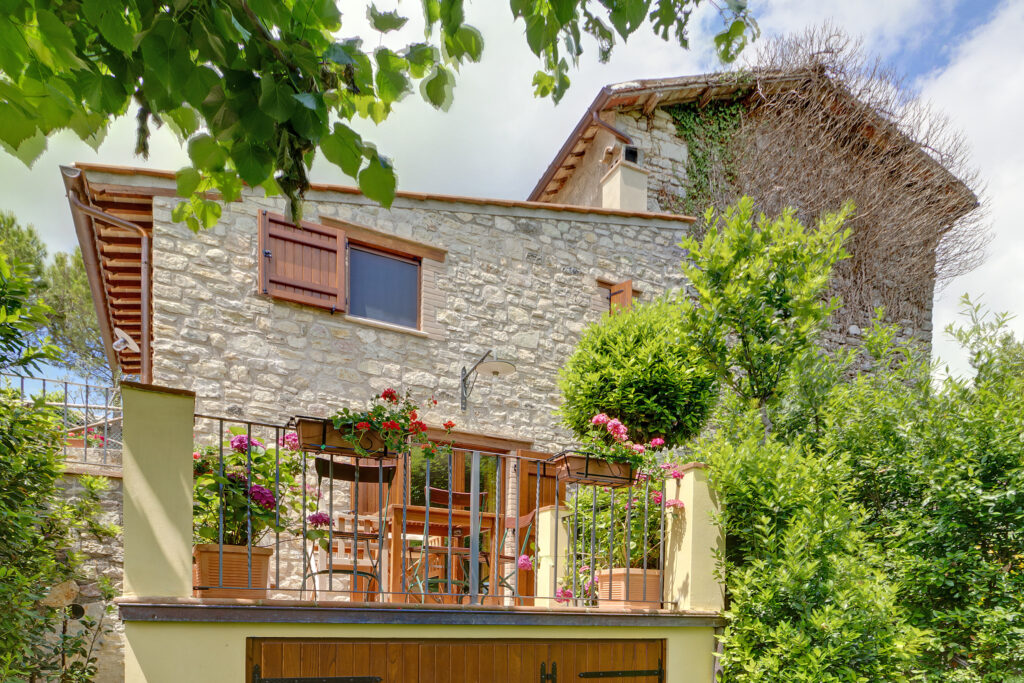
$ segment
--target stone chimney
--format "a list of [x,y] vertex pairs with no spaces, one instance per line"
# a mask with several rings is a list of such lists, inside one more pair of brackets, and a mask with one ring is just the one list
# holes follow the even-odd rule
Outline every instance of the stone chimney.
[[640,165],[641,160],[639,150],[628,145],[600,181],[602,204],[602,208],[629,211],[644,212],[648,211],[647,192],[647,184],[649,172]]

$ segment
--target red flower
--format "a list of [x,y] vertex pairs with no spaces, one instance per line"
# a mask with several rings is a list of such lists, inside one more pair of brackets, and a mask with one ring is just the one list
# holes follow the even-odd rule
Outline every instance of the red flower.
[[383,423],[382,428],[385,430],[397,430],[401,428],[401,425],[397,422],[393,420],[390,420]]
[[364,421],[356,424],[356,429],[363,431],[371,429],[370,423]]
[[450,431],[451,430],[455,427],[455,423],[453,421],[449,420],[444,423],[443,426],[446,430]]
[[397,403],[399,399],[398,394],[396,390],[392,388],[386,388],[381,394],[381,398],[385,400],[393,403]]
[[416,420],[418,419],[418,415],[415,409],[409,412],[409,418],[412,420]]
[[437,399],[436,398],[432,396],[431,398],[432,404],[436,406],[438,403]]
[[409,431],[414,434],[424,432],[427,430],[427,426],[424,422],[417,420],[413,420],[410,424]]

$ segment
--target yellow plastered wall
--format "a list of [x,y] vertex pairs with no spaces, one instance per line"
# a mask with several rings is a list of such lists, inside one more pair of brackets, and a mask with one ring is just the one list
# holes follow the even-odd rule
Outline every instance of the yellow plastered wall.
[[664,493],[667,500],[681,500],[685,506],[681,509],[670,509],[667,514],[664,597],[667,602],[674,603],[676,609],[721,612],[724,608],[724,588],[716,573],[716,553],[725,547],[721,529],[716,520],[719,510],[718,500],[708,484],[706,471],[701,463],[691,463],[682,467],[684,475],[681,479],[669,479]]
[[709,683],[713,664],[714,635],[712,627],[677,627],[669,628],[534,626],[434,626],[299,624],[128,622],[125,629],[127,642],[126,661],[126,683],[242,682],[245,669],[245,641],[247,637],[387,639],[438,639],[447,640],[470,639],[541,639],[549,642],[564,639],[666,639],[666,683]]
[[191,564],[192,532],[192,430],[195,408],[195,394],[124,382],[122,386],[123,419],[124,561],[124,595],[129,596],[189,597],[192,590]]

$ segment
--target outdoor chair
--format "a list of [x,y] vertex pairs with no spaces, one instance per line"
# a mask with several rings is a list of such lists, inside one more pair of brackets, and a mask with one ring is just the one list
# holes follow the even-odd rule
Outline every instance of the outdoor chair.
[[[315,540],[309,554],[309,568],[306,579],[312,579],[314,596],[333,587],[333,575],[348,576],[352,582],[350,596],[361,594],[369,601],[379,593],[384,583],[383,570],[386,566],[385,537],[386,524],[381,516],[388,506],[391,484],[397,472],[397,466],[383,461],[370,465],[342,462],[330,457],[317,457],[315,461],[318,500],[330,500],[330,496],[322,496],[321,489],[323,480],[348,482],[352,484],[351,509],[339,515],[330,510],[330,552]],[[357,511],[357,491],[360,483],[378,483],[378,501],[383,501],[378,514],[359,515]]]
[[[437,602],[443,602],[443,594],[469,593],[470,548],[460,544],[466,536],[456,535],[454,528],[452,537],[424,534],[425,544],[407,548],[410,556],[409,572],[411,585],[423,594],[435,594]],[[435,487],[425,487],[425,498],[428,508],[471,510],[472,494],[467,492],[457,492]],[[476,560],[489,569],[489,553],[480,551]],[[487,492],[480,492],[478,509],[484,511]],[[481,572],[480,589],[483,593],[487,583],[487,572]],[[444,512],[440,512],[439,526],[444,526],[447,518]],[[424,562],[428,555],[430,559],[428,570],[424,571]],[[431,528],[437,528],[432,521]]]

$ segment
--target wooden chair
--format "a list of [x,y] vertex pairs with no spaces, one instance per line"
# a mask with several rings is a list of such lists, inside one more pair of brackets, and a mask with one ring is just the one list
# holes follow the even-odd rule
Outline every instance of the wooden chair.
[[[315,461],[318,497],[322,501],[321,487],[324,480],[348,482],[352,484],[352,509],[336,516],[331,509],[330,552],[319,542],[315,542],[308,554],[310,566],[306,578],[312,580],[314,596],[333,587],[334,575],[348,576],[352,583],[350,590],[353,602],[358,594],[366,601],[375,600],[385,582],[382,570],[386,567],[385,537],[386,521],[380,517],[387,508],[391,484],[397,472],[397,465],[390,461],[378,461],[373,465],[337,461],[334,457],[317,457]],[[359,483],[377,483],[381,494],[377,499],[384,501],[377,515],[359,515],[357,511]]]
[[[520,556],[527,554],[533,524],[537,511],[534,509],[519,517],[507,516],[504,521],[502,537],[498,546],[499,552],[498,559],[499,567],[505,567],[512,563],[512,570],[508,572],[503,572],[499,569],[497,576],[498,585],[513,594],[517,592],[515,578],[518,571],[518,561]],[[518,548],[513,547],[514,555],[505,554],[505,548],[510,542],[514,547],[517,530],[520,543]]]
[[[468,593],[470,589],[468,577],[470,571],[471,553],[470,548],[460,544],[467,537],[454,535],[450,537],[425,534],[426,546],[410,547],[410,577],[412,585],[417,586],[424,595],[435,594],[439,598],[446,597],[438,593]],[[434,508],[471,510],[472,494],[429,486],[424,490],[427,507]],[[477,559],[488,571],[481,573],[480,588],[482,592],[487,582],[485,577],[489,574],[489,554],[481,551]],[[479,511],[485,508],[487,492],[479,492]],[[429,556],[430,566],[424,571],[424,559]],[[431,527],[436,528],[432,522]]]

